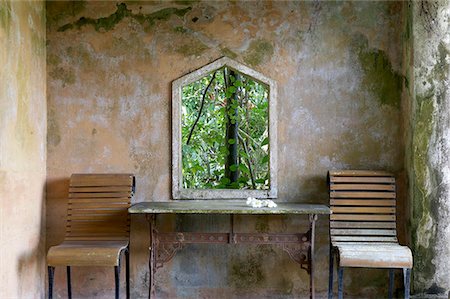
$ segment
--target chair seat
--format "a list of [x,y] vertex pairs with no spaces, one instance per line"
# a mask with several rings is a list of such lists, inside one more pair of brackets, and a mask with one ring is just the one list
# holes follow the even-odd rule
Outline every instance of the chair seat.
[[339,264],[343,267],[361,267],[384,268],[412,268],[413,260],[411,250],[406,246],[395,243],[333,243],[333,246],[339,251]]
[[47,255],[47,262],[49,266],[56,266],[60,265],[69,266],[118,266],[120,253],[124,249],[128,247],[128,240],[120,240],[118,241],[65,241],[59,245],[50,248]]

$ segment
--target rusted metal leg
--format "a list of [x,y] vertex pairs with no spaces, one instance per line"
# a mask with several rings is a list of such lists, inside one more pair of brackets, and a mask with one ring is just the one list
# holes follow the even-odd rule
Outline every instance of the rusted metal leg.
[[329,261],[329,278],[328,295],[328,299],[332,299],[333,295],[333,276],[334,260],[333,249],[331,245],[330,244]]
[[388,297],[390,299],[392,299],[393,295],[394,279],[394,269],[389,269],[389,280]]
[[147,215],[147,217],[149,224],[150,239],[149,256],[149,299],[154,298],[155,292],[154,278],[156,269],[156,252],[157,248],[156,231],[156,214],[149,214],[151,215]]
[[343,299],[343,267],[340,266],[338,262],[338,299]]
[[125,251],[125,255],[126,267],[125,272],[126,270],[126,298],[129,299],[130,299],[130,264],[129,253],[129,249],[128,247]]
[[410,297],[410,279],[411,269],[409,268],[405,268],[403,269],[404,277],[404,286],[405,290],[404,295],[405,299],[409,299]]
[[66,267],[67,277],[67,284],[68,298],[70,299],[72,298],[71,281],[71,267],[69,266]]
[[120,283],[120,264],[119,262],[119,266],[114,266],[115,276],[115,299],[119,299],[120,293],[120,287],[119,289]]
[[53,289],[54,273],[55,267],[49,266],[48,267],[48,280],[49,284],[48,297],[50,299],[52,299],[53,295]]
[[314,243],[315,237],[315,223],[317,219],[317,215],[315,214],[311,214],[310,216],[309,214],[310,226],[310,243],[309,260],[310,266],[309,264],[310,274],[310,297],[311,299],[315,299],[315,293],[314,276],[315,272],[314,271],[315,262],[314,257],[314,253],[315,247],[314,249],[315,241]]

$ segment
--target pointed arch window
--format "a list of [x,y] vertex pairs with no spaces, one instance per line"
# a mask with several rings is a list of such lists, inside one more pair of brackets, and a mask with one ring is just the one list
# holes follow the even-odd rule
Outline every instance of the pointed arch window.
[[250,197],[265,198],[275,198],[277,194],[277,150],[276,107],[276,83],[259,72],[228,58],[222,58],[174,81],[172,85],[172,189],[173,199],[237,199]]

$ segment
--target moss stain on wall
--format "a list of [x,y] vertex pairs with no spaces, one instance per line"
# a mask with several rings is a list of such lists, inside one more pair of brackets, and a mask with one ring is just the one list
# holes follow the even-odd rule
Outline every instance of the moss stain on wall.
[[261,286],[265,279],[262,265],[263,261],[263,255],[255,253],[251,253],[242,258],[235,258],[231,264],[229,278],[231,286],[238,289],[249,289],[249,288]]
[[199,41],[194,41],[190,41],[177,47],[175,51],[180,54],[186,56],[193,56],[191,55],[198,56],[202,54],[202,53],[208,49],[208,47]]
[[368,48],[367,38],[361,35],[357,35],[358,40],[356,49],[356,53],[359,59],[363,72],[363,77],[362,84],[372,92],[383,105],[388,105],[400,108],[402,88],[403,76],[392,68],[392,65],[386,53],[380,49]]
[[238,57],[238,55],[234,52],[228,48],[224,47],[225,48],[221,48],[221,52],[224,56],[234,59]]
[[274,53],[274,49],[272,44],[268,41],[264,39],[258,39],[251,42],[249,47],[248,49],[244,54],[244,61],[248,64],[252,66],[256,66],[260,64],[266,60],[269,60]]
[[61,138],[59,124],[56,117],[56,113],[54,108],[50,108],[48,112],[47,121],[47,142],[50,147],[49,148],[58,146],[61,142]]
[[85,10],[86,6],[86,1],[81,0],[79,1],[46,1],[46,16],[47,24],[50,25],[56,24],[60,21],[68,17],[74,17],[78,15]]
[[2,2],[0,5],[0,25],[7,33],[11,22],[11,6],[10,2]]
[[256,215],[255,230],[256,232],[261,233],[265,233],[269,232],[269,216],[265,215],[258,215],[257,217]]
[[433,218],[430,209],[430,200],[427,188],[427,183],[429,179],[429,166],[428,162],[429,158],[429,144],[433,128],[433,121],[434,107],[432,93],[422,97],[416,96],[417,107],[415,112],[414,123],[414,132],[412,140],[413,154],[413,168],[414,170],[412,180],[414,201],[412,203],[413,213],[411,221],[412,230],[417,232],[412,235],[412,241],[415,246],[415,268],[422,273],[429,273],[425,275],[431,275],[435,270],[435,266],[430,262],[434,255],[433,248],[434,239],[429,237],[433,226]]
[[54,79],[59,80],[62,82],[62,86],[65,87],[66,85],[70,85],[75,83],[76,81],[76,77],[74,71],[70,68],[57,67],[50,71],[48,75]]
[[134,19],[146,29],[149,29],[158,21],[168,20],[173,15],[180,17],[184,16],[187,12],[191,10],[191,7],[183,8],[175,8],[173,7],[165,8],[149,14],[143,14],[141,13],[133,14],[132,10],[128,9],[125,3],[116,4],[117,8],[115,12],[107,17],[99,18],[97,19],[82,17],[75,22],[66,24],[58,28],[59,33],[72,29],[79,29],[87,25],[93,26],[96,31],[101,32],[106,32],[111,30],[126,17],[130,17]]
[[30,107],[31,109],[29,84],[31,81],[31,77],[28,67],[31,63],[30,56],[20,53],[19,58],[16,76],[16,81],[18,86],[17,91],[17,118],[15,124],[15,136],[21,147],[24,152],[28,152],[37,141],[34,137],[34,126],[31,122],[31,118]]

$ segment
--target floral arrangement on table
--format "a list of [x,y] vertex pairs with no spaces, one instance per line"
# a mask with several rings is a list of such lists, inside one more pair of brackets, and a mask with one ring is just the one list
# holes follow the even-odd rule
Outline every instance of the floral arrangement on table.
[[277,205],[274,201],[270,200],[262,200],[251,197],[248,197],[246,203],[248,205],[253,207],[254,208],[262,208],[264,207],[273,208],[277,207]]

